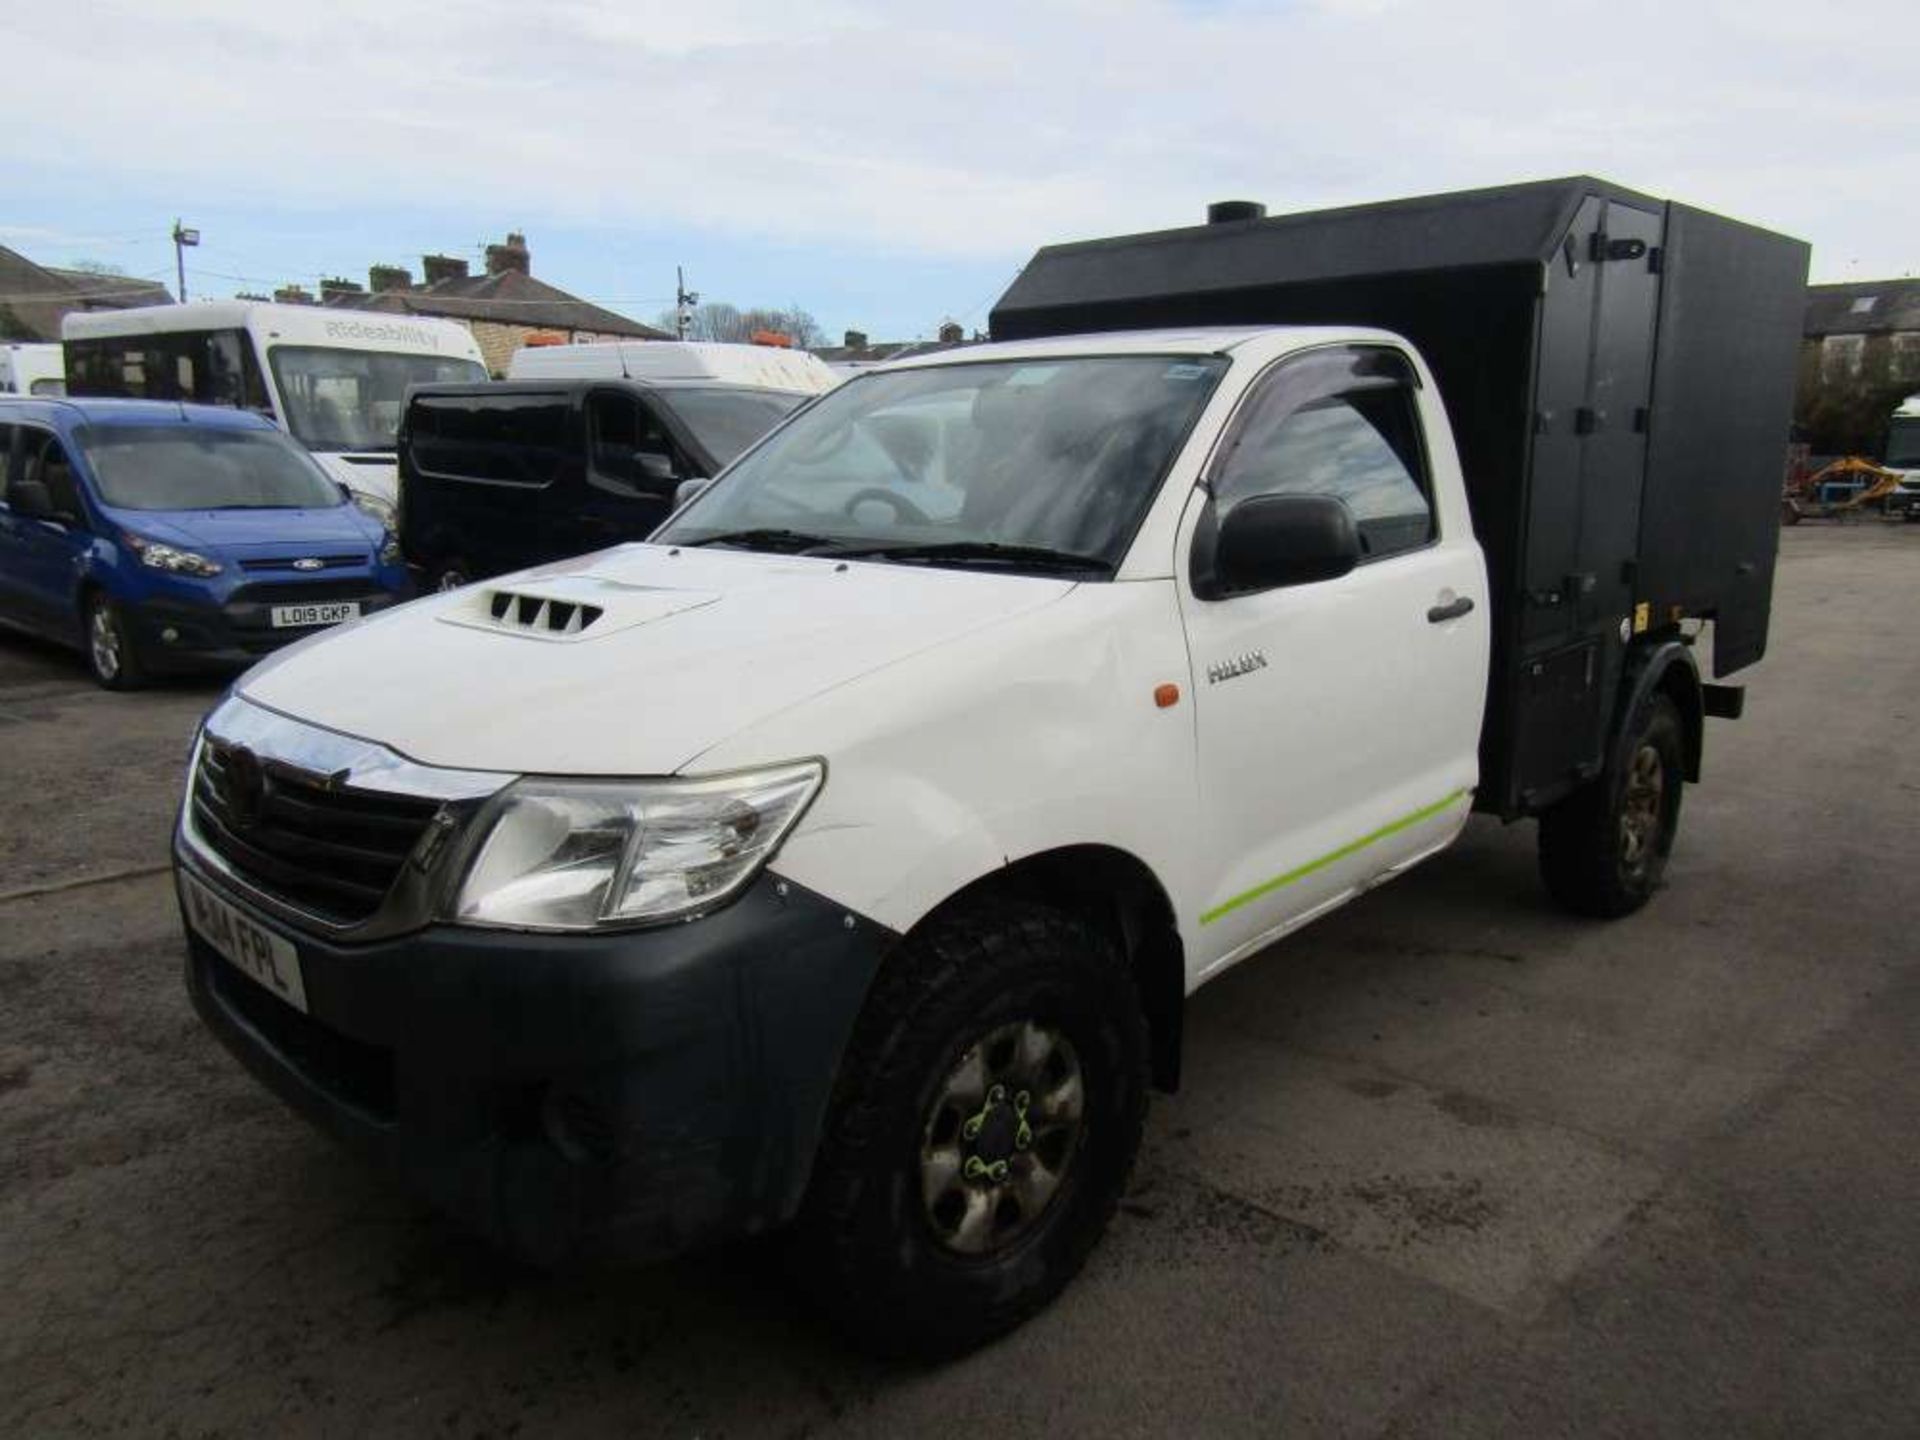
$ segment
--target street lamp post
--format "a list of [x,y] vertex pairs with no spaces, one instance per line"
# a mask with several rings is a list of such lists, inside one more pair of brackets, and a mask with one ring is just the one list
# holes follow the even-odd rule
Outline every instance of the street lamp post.
[[186,285],[184,273],[184,247],[197,247],[200,243],[200,233],[198,228],[184,228],[177,217],[172,232],[172,238],[176,248],[176,258],[179,300],[184,304],[187,299]]

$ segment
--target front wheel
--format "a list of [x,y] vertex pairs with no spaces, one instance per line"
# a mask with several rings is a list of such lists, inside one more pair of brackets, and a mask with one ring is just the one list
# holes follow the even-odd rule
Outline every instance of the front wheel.
[[1621,917],[1642,907],[1657,888],[1677,832],[1684,772],[1681,720],[1672,700],[1657,694],[1635,715],[1623,762],[1543,813],[1539,823],[1539,858],[1543,880],[1556,901],[1574,913],[1602,918]]
[[463,559],[455,558],[443,562],[431,572],[431,589],[437,593],[445,593],[462,588],[472,582],[472,569]]
[[856,1342],[875,1352],[932,1359],[962,1353],[1015,1328],[1050,1301],[1076,1273],[1111,1218],[1135,1159],[1147,1102],[1146,1025],[1129,971],[1109,939],[1079,917],[1037,905],[996,900],[957,912],[906,943],[875,984],[843,1064],[828,1127],[795,1235],[794,1267],[808,1290]]
[[137,688],[144,683],[145,675],[125,613],[108,595],[96,592],[89,596],[85,607],[86,655],[90,672],[97,683],[105,689],[122,690]]

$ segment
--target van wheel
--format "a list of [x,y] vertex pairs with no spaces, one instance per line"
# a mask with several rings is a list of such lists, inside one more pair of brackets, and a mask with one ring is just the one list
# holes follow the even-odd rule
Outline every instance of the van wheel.
[[93,592],[85,605],[85,651],[90,671],[96,683],[110,690],[138,689],[145,681],[145,675],[130,628],[120,607],[104,593]]
[[1641,710],[1625,751],[1626,763],[1554,805],[1539,820],[1539,859],[1544,883],[1557,902],[1574,913],[1601,918],[1623,917],[1644,905],[1658,886],[1677,831],[1683,782],[1681,719],[1670,698],[1657,694]]
[[442,563],[433,573],[432,582],[432,590],[442,593],[461,588],[471,583],[472,575],[470,567],[462,559],[454,559]]
[[859,1345],[877,1353],[930,1359],[960,1354],[1015,1328],[1049,1302],[1077,1272],[1111,1218],[1137,1154],[1146,1107],[1148,1055],[1145,1020],[1130,972],[1107,937],[1076,916],[1023,902],[995,901],[967,907],[906,942],[875,983],[849,1046],[791,1251],[795,1272],[815,1299]]

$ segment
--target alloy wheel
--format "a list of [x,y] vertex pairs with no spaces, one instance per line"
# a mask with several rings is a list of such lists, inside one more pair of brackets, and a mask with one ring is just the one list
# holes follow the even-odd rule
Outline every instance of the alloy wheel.
[[1058,1195],[1082,1148],[1085,1092],[1080,1063],[1071,1042],[1055,1028],[1029,1019],[999,1026],[967,1049],[942,1082],[927,1115],[919,1159],[923,1212],[935,1238],[946,1249],[971,1259],[987,1259],[1027,1236]]
[[122,669],[121,636],[112,607],[103,600],[94,602],[89,623],[89,644],[91,659],[97,674],[105,681],[111,682],[119,678]]

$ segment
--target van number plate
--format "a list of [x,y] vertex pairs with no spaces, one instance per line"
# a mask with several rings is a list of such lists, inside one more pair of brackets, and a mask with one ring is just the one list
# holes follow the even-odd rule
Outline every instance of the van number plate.
[[360,601],[338,602],[272,606],[270,614],[271,625],[275,628],[298,628],[330,625],[358,617],[361,612]]
[[183,909],[193,930],[242,972],[303,1013],[308,1010],[298,953],[292,943],[263,927],[183,872],[179,877]]

